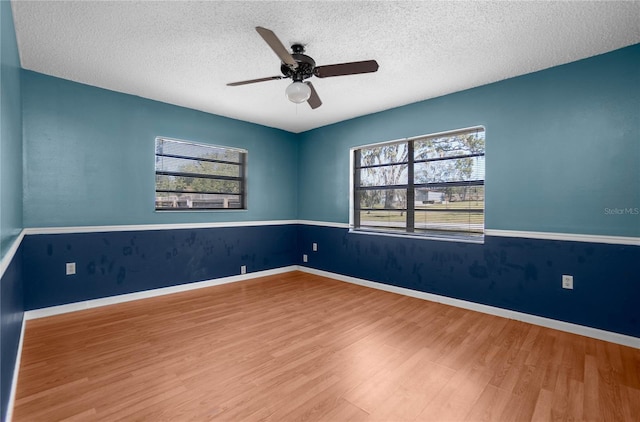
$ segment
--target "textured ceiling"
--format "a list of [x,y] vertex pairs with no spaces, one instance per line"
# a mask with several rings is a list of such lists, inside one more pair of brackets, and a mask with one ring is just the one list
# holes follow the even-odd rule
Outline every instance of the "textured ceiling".
[[[640,42],[640,2],[563,2],[389,1],[354,1],[342,2],[310,1],[210,1],[206,2],[186,1],[40,1],[12,0],[12,5],[22,67],[33,71],[177,105],[296,132],[536,71],[609,51]],[[235,87],[225,86],[229,82],[278,75],[280,61],[254,29],[257,25],[272,29],[287,48],[294,43],[303,43],[318,65],[373,59],[381,66],[377,73],[311,80],[324,104],[313,111],[306,103],[295,105],[285,98],[284,91],[290,80],[279,80]]]

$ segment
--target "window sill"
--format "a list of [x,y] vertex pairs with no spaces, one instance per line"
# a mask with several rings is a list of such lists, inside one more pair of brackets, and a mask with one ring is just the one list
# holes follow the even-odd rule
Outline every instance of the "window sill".
[[415,234],[405,233],[398,233],[370,230],[361,230],[350,228],[349,230],[349,234],[382,236],[391,237],[396,237],[408,239],[440,241],[463,243],[484,244],[484,236],[470,237],[461,236],[457,237],[452,237],[432,235]]
[[247,212],[249,209],[236,208],[234,209],[230,208],[224,209],[198,209],[194,208],[192,209],[160,209],[162,210],[155,209],[154,212],[159,213],[189,213],[193,212],[200,213],[212,212],[216,213],[221,212]]

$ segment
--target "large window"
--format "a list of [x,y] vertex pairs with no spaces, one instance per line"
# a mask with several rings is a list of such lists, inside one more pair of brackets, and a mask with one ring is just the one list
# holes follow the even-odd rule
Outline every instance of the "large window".
[[368,146],[352,150],[353,170],[353,188],[351,224],[353,230],[393,233],[462,239],[483,239],[484,228],[485,131],[482,127],[457,131]]
[[240,149],[181,141],[163,138],[156,138],[155,151],[155,210],[201,210],[224,209],[246,209],[246,182],[245,177],[247,152]]

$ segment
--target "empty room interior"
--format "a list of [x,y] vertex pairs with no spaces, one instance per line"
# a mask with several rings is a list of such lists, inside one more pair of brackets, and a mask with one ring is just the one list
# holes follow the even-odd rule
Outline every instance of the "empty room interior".
[[640,420],[640,2],[267,1],[1,1],[0,276],[0,421],[115,420],[423,421]]

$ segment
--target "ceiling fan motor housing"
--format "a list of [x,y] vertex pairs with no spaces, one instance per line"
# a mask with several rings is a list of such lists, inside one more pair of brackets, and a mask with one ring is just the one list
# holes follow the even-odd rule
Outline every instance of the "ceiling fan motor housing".
[[283,75],[295,81],[300,82],[313,76],[313,72],[316,65],[314,60],[310,57],[304,54],[304,47],[299,44],[295,44],[291,47],[293,52],[291,55],[298,65],[295,69],[284,63],[281,66],[281,71]]

